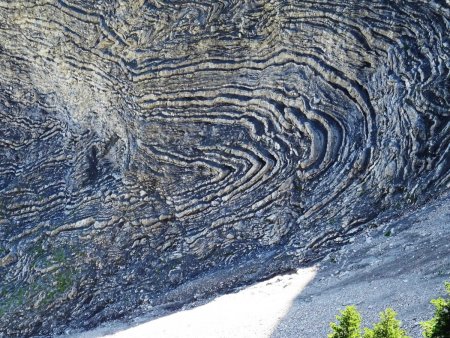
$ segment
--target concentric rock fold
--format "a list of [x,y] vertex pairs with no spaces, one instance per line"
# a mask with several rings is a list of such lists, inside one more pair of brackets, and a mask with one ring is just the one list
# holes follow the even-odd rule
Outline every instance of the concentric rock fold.
[[397,212],[450,188],[449,5],[444,1],[334,1],[254,0],[236,1],[96,0],[0,0],[0,336],[50,335],[95,326],[104,321],[133,315],[161,305],[175,306],[313,261],[368,226],[380,213]]

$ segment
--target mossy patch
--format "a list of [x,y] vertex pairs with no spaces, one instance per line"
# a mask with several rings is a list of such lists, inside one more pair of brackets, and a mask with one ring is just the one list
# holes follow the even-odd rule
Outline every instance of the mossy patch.
[[39,307],[48,305],[71,289],[74,283],[76,272],[74,269],[63,269],[51,274],[44,274],[32,282],[28,283],[23,283],[14,289],[4,287],[0,289],[0,315],[4,315],[12,312],[25,306],[29,306],[33,304],[44,294],[39,303]]

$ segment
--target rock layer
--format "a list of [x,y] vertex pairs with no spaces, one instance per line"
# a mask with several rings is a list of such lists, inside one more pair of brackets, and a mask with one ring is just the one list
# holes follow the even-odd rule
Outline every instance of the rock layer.
[[101,321],[132,315],[159,305],[177,305],[297,266],[315,259],[369,225],[380,213],[419,203],[450,187],[450,145],[449,42],[450,6],[444,1],[305,1],[283,0],[253,1],[75,0],[0,1],[0,331],[6,336],[52,335],[69,329],[96,327]]

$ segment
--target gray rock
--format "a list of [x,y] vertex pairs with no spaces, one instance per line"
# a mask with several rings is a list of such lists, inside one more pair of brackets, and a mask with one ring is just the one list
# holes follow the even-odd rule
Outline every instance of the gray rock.
[[[186,1],[182,5],[170,1],[0,0],[0,331],[6,337],[57,334],[73,329],[87,329],[114,318],[131,318],[154,307],[178,308],[196,298],[218,293],[318,260],[369,226],[371,220],[399,214],[408,206],[421,204],[449,188],[449,154],[448,33],[449,7],[439,0],[396,3],[392,1],[272,1],[261,4],[250,1]],[[232,227],[234,239],[226,236]]]

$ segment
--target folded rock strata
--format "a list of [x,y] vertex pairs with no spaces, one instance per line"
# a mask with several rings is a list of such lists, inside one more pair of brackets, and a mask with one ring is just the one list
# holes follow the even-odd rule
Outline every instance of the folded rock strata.
[[313,261],[371,224],[380,213],[423,202],[450,187],[450,106],[449,53],[450,5],[444,0],[387,1],[299,0],[185,0],[0,0],[0,337],[60,334],[69,329],[86,329],[112,319],[131,316],[160,305],[175,306]]

